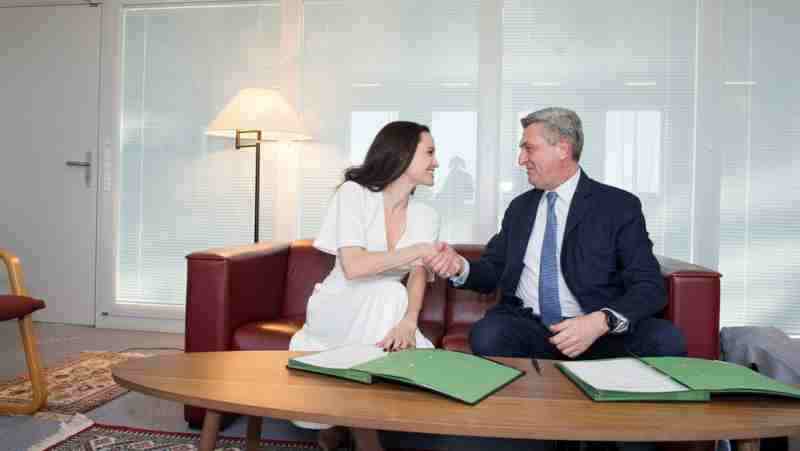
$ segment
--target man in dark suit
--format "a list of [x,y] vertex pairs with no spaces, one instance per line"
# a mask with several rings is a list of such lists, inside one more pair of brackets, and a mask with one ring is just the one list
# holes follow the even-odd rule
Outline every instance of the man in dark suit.
[[619,357],[634,354],[641,356],[680,356],[686,354],[685,338],[671,323],[654,317],[666,304],[665,288],[646,228],[639,198],[630,193],[595,181],[584,174],[579,165],[583,142],[582,123],[575,112],[562,108],[547,108],[533,113],[522,119],[523,132],[518,162],[527,172],[529,182],[536,188],[517,196],[506,210],[500,232],[491,239],[479,260],[469,262],[443,242],[437,256],[426,259],[426,265],[457,287],[489,293],[501,286],[502,300],[474,325],[469,335],[473,352],[482,355],[559,359]]

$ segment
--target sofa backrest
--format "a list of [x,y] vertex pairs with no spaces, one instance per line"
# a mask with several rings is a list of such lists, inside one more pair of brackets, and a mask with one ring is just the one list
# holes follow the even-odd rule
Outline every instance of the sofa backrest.
[[[318,250],[312,246],[312,240],[297,240],[290,245],[285,298],[281,311],[281,316],[287,318],[304,317],[308,299],[313,291],[315,284],[321,282],[331,270],[335,261],[334,257]],[[444,324],[446,312],[446,292],[455,290],[448,290],[446,281],[437,278],[435,282],[428,285],[421,315],[419,321],[434,322]]]
[[[499,299],[499,290],[491,294],[482,294],[474,291],[451,288],[447,289],[447,328],[458,325],[469,325],[474,323],[483,317],[487,309],[495,304]],[[458,253],[469,260],[477,260],[483,252],[485,246],[481,245],[456,245],[455,248]]]
[[289,251],[285,300],[282,309],[282,316],[287,318],[304,317],[306,313],[306,307],[307,301],[313,291],[315,285],[323,280],[333,267],[335,261],[334,257],[311,246],[312,240],[298,240],[291,243]]
[[[313,291],[315,284],[321,282],[332,268],[335,260],[333,256],[322,252],[312,246],[312,240],[299,240],[292,243],[289,253],[285,301],[282,307],[282,318],[301,318],[305,316],[307,301]],[[450,288],[445,280],[437,277],[434,283],[428,285],[420,321],[440,323],[449,329],[453,326],[472,324],[483,317],[484,313],[499,300],[498,292],[490,294],[481,294],[473,291]],[[454,245],[456,251],[467,259],[474,260],[479,258],[484,249],[484,245]]]

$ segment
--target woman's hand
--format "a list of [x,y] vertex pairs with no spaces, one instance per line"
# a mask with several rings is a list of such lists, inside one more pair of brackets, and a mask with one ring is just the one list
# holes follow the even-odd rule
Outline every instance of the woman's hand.
[[424,242],[412,245],[416,252],[417,256],[415,260],[410,264],[415,265],[423,265],[424,261],[431,259],[438,255],[439,251],[437,244],[433,242]]
[[415,335],[417,328],[417,322],[411,318],[405,317],[389,331],[385,337],[376,344],[387,351],[398,351],[415,347],[416,345]]
[[432,257],[423,258],[423,264],[432,271],[444,279],[460,274],[463,270],[463,264],[462,259],[448,243],[440,241],[436,243],[437,254]]

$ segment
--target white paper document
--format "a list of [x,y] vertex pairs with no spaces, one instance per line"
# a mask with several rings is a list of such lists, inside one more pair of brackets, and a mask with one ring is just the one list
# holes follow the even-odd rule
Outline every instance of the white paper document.
[[292,359],[295,361],[320,367],[338,369],[347,369],[383,356],[387,354],[381,347],[374,345],[349,345],[341,347],[335,348],[325,351]]
[[675,381],[670,377],[651,367],[645,363],[635,358],[618,358],[620,359],[562,362],[563,366],[581,379],[597,389],[602,390],[637,392],[669,392],[688,391],[689,389]]

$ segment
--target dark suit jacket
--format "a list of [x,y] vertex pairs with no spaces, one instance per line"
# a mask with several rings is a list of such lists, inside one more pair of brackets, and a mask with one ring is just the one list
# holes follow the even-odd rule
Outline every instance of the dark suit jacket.
[[[659,265],[653,253],[639,199],[631,193],[592,180],[582,172],[570,206],[560,256],[561,269],[567,285],[584,311],[588,313],[604,308],[610,308],[628,318],[632,327],[641,319],[655,315],[666,306],[666,293]],[[503,302],[520,303],[515,294],[524,265],[523,261],[543,190],[533,189],[515,198],[506,210],[500,232],[492,238],[478,261],[470,261],[470,274],[462,288],[488,293],[494,291],[499,283],[502,290]]]

